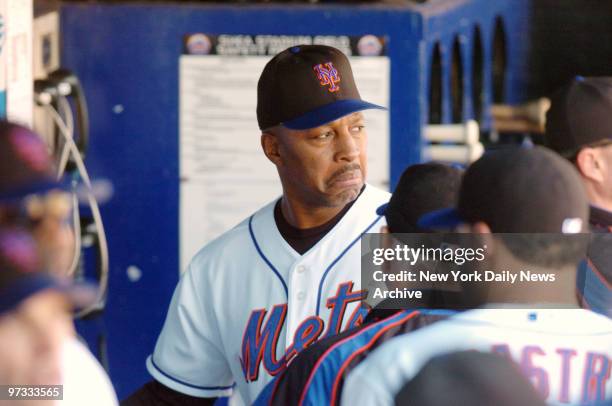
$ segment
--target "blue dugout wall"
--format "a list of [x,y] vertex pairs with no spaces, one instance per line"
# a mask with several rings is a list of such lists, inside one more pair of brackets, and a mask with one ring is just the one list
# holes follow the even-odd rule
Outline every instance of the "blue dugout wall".
[[[87,95],[91,124],[91,144],[86,163],[92,176],[109,178],[115,186],[115,197],[101,209],[108,233],[111,267],[107,307],[101,317],[78,322],[78,329],[96,352],[102,343],[112,380],[121,399],[149,379],[145,366],[145,357],[152,351],[178,278],[179,142],[178,137],[179,61],[184,33],[299,35],[357,35],[372,34],[386,37],[387,54],[391,60],[390,107],[390,178],[393,186],[406,165],[421,161],[421,129],[430,119],[431,83],[440,83],[439,122],[449,122],[478,117],[484,130],[489,126],[488,106],[493,102],[495,33],[497,25],[502,25],[504,56],[501,61],[501,96],[505,102],[514,103],[524,101],[528,59],[529,0],[433,0],[421,5],[225,5],[143,4],[105,5],[92,3],[63,5],[61,15],[62,65],[74,71],[80,78]],[[482,66],[481,86],[475,92],[474,54],[479,41]],[[126,271],[131,265],[142,270],[142,278],[133,282]],[[479,97],[482,115],[475,112]]]

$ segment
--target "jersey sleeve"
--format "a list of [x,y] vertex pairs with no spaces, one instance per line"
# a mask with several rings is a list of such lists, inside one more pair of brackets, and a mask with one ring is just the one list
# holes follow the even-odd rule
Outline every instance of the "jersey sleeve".
[[204,272],[192,262],[175,289],[164,325],[156,344],[154,352],[147,360],[147,369],[154,379],[166,386],[179,392],[193,396],[209,398],[227,396],[232,393],[234,382],[223,348],[213,305],[202,300],[203,297],[213,298],[205,292],[213,289],[203,277]]
[[119,404],[111,382],[107,374],[97,360],[85,346],[75,339],[65,342],[62,355],[63,395],[62,400],[54,404],[65,406],[76,405],[86,405],[92,403],[92,394],[95,394],[96,404],[108,406],[115,406]]
[[251,406],[268,406],[273,403],[273,393],[275,388],[278,383],[277,377],[267,384],[264,388],[259,394],[256,399]]

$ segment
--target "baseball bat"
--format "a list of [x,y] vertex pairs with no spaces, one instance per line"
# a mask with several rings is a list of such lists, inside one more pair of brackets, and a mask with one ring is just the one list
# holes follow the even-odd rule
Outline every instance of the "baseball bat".
[[502,132],[524,132],[543,133],[545,129],[546,117],[546,113],[550,107],[550,100],[543,97],[517,106],[497,104],[491,106],[491,115],[493,119],[493,124],[496,130]]
[[454,162],[464,164],[468,164],[478,159],[484,152],[484,146],[479,142],[467,145],[460,144],[456,145],[430,145],[424,148],[424,155],[431,160],[446,162]]
[[470,145],[478,143],[479,139],[479,128],[478,123],[474,120],[469,120],[464,123],[458,124],[427,125],[424,130],[424,137],[429,142],[452,142],[466,144]]

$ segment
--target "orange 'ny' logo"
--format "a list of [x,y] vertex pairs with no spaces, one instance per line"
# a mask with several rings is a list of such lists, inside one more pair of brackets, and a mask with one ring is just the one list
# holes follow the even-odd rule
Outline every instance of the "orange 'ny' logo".
[[336,92],[340,90],[340,86],[337,85],[341,80],[340,76],[336,68],[334,67],[332,62],[327,62],[327,63],[315,65],[313,68],[316,73],[321,85],[324,86],[329,86],[328,91],[331,92]]

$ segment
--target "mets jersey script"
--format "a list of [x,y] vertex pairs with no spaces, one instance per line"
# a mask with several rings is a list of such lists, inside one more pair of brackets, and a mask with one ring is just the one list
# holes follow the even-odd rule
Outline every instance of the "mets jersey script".
[[341,399],[341,405],[394,405],[394,397],[407,381],[413,378],[432,356],[458,351],[475,350],[499,353],[514,360],[549,404],[572,404],[595,403],[612,398],[611,364],[612,350],[612,320],[584,309],[558,309],[536,310],[512,309],[478,309],[461,313],[410,334],[393,339],[376,350],[347,377]]
[[360,289],[361,235],[368,232],[378,232],[385,218],[376,214],[376,208],[389,199],[388,193],[367,185],[357,200],[337,224],[319,242],[302,256],[292,249],[279,232],[274,219],[274,201],[249,218],[203,248],[194,258],[179,283],[173,296],[165,323],[153,353],[147,360],[147,368],[155,379],[174,390],[193,396],[216,397],[229,395],[235,385],[246,403],[250,403],[270,380],[284,369],[287,363],[299,352],[317,340],[362,323],[368,310],[359,307],[363,293]]

